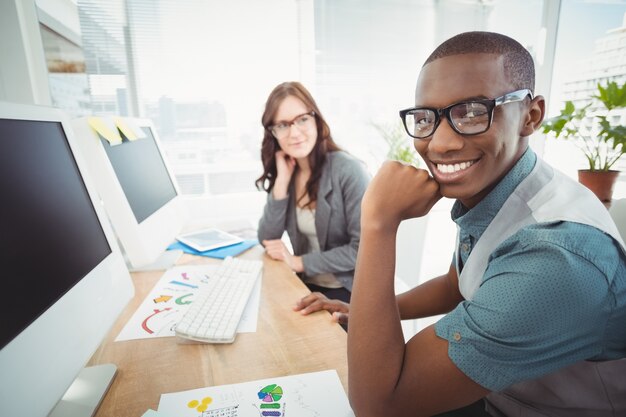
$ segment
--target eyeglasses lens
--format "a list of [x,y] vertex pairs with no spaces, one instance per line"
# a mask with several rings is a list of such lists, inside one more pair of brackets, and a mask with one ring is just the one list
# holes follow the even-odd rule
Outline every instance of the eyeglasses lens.
[[271,129],[272,134],[277,138],[281,139],[285,137],[289,134],[291,126],[294,125],[301,130],[309,129],[311,127],[314,120],[313,116],[309,114],[305,114],[300,116],[299,116],[290,122],[283,122],[273,126]]
[[406,128],[408,132],[413,132],[414,137],[426,137],[430,135],[434,129],[436,120],[436,116],[435,112],[429,109],[417,109],[406,114],[405,121]]
[[308,114],[305,114],[295,119],[293,123],[299,128],[302,128],[309,127],[309,122],[313,120],[312,116]]
[[489,126],[489,110],[485,104],[477,102],[469,102],[467,103],[461,103],[450,108],[450,118],[457,131],[464,134],[474,134],[481,133],[487,130]]

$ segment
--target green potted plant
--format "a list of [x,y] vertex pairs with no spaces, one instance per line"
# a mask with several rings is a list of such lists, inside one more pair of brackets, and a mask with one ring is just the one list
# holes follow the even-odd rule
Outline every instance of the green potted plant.
[[395,160],[419,167],[420,163],[420,160],[418,155],[412,144],[412,140],[406,133],[400,120],[396,123],[378,123],[372,122],[371,124],[385,141],[389,146],[386,157],[388,159]]
[[596,91],[587,104],[577,108],[572,101],[566,101],[564,107],[558,115],[545,121],[543,125],[543,132],[553,137],[573,141],[583,153],[588,162],[588,169],[578,170],[579,182],[591,189],[602,201],[611,201],[613,186],[620,172],[610,168],[626,153],[626,126],[619,124],[620,114],[619,109],[626,109],[626,83],[618,84],[614,81],[610,81],[604,87],[598,83]]

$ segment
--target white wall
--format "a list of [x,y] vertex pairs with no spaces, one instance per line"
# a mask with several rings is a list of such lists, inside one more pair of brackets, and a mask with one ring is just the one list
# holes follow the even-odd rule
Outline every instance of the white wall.
[[39,10],[39,17],[40,21],[78,45],[82,44],[80,37],[81,31],[77,8],[75,1],[69,0],[36,0],[36,5]]
[[36,9],[34,0],[1,0],[0,5],[0,63],[0,100],[11,102],[31,104],[50,105],[51,100],[48,82],[48,77]]

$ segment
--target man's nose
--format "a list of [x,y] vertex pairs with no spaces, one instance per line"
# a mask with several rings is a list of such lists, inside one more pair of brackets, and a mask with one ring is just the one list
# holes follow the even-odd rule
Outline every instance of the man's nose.
[[465,138],[452,128],[448,119],[444,117],[439,124],[439,125],[433,134],[429,142],[429,151],[443,154],[452,151],[460,150],[464,145]]

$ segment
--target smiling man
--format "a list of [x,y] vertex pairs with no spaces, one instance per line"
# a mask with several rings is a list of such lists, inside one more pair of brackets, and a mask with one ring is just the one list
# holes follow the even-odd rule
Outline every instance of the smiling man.
[[[348,336],[349,396],[356,415],[363,416],[600,416],[626,415],[626,252],[625,246],[605,208],[588,190],[548,166],[528,147],[528,138],[542,123],[545,103],[543,97],[534,95],[534,65],[530,55],[517,41],[497,33],[471,32],[458,35],[439,45],[423,66],[417,82],[415,106],[399,113],[430,173],[395,162],[386,162],[371,183],[362,202],[361,239],[352,298]],[[449,272],[396,297],[394,291],[395,236],[401,220],[426,215],[441,196],[456,199],[451,215],[458,227],[458,243]],[[441,320],[404,342],[399,320],[423,317],[446,313]]]

